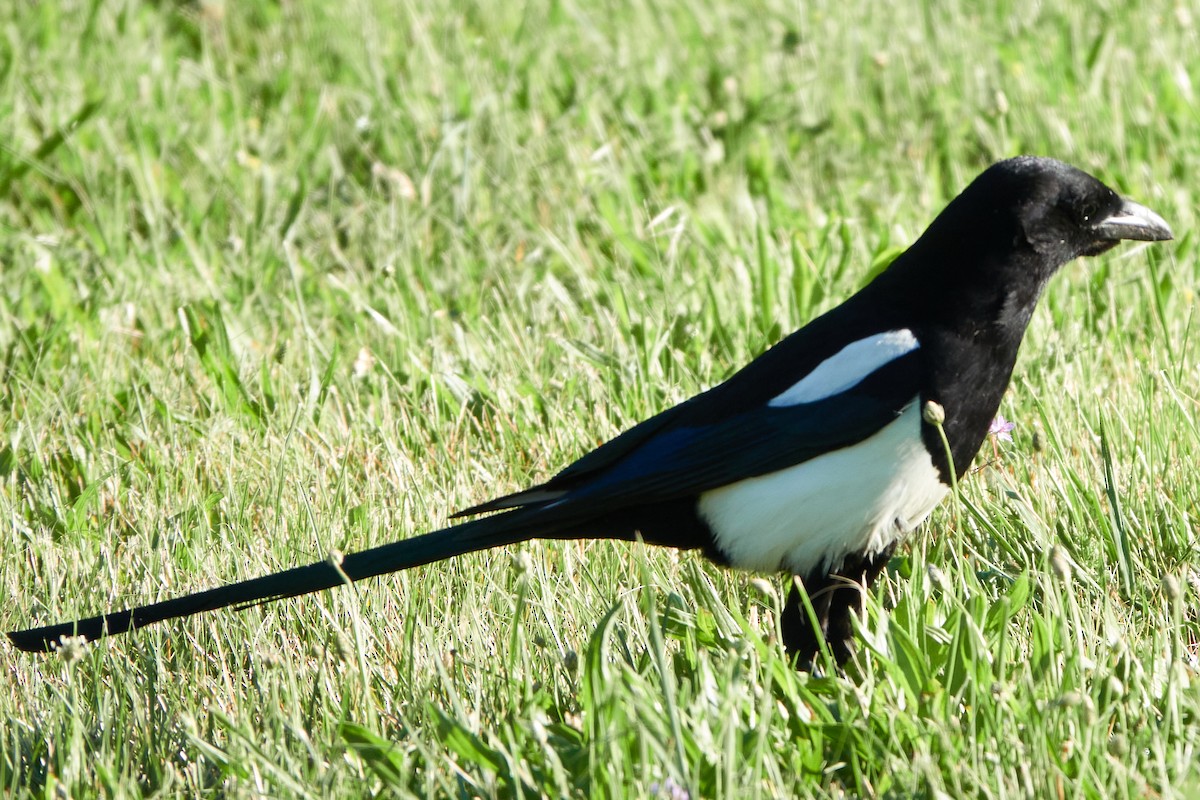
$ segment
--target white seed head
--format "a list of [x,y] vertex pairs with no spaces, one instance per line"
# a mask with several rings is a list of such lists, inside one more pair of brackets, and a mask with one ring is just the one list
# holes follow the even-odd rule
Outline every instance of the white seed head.
[[945,423],[946,416],[944,407],[940,404],[934,401],[927,401],[924,406],[922,411],[923,419],[929,424],[939,427]]
[[85,646],[88,640],[85,636],[76,636],[62,635],[57,643],[55,649],[58,654],[66,663],[70,664],[79,660],[83,657],[85,650]]

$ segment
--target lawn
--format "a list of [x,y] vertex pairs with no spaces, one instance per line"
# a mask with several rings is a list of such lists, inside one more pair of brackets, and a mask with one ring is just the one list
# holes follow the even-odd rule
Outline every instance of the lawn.
[[719,381],[786,333],[853,292],[917,236],[947,201],[991,161],[1027,151],[1071,161],[1167,218],[1178,238],[1070,264],[1050,287],[1035,317],[1001,413],[1015,424],[1012,441],[987,441],[972,475],[898,556],[868,600],[861,657],[844,672],[796,673],[776,640],[783,577],[725,572],[695,555],[606,542],[531,542],[241,612],[221,611],[41,658],[0,643],[0,785],[16,796],[892,797],[1200,797],[1200,452],[1195,229],[1200,201],[1200,12],[1176,2],[668,2],[205,1],[7,3],[0,12],[0,426],[0,628],[11,630],[173,596],[402,538],[443,525],[452,511],[544,478],[618,431]]

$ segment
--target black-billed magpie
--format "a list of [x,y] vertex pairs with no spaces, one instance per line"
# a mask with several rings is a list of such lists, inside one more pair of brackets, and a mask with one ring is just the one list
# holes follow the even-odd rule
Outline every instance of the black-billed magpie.
[[901,538],[922,522],[968,467],[988,431],[1012,373],[1021,340],[1042,289],[1059,267],[1076,257],[1100,254],[1123,240],[1159,241],[1173,238],[1165,220],[1074,167],[1046,158],[1018,157],[993,164],[948,205],[919,239],[861,291],[775,345],[723,383],[639,424],[576,461],[539,486],[469,508],[455,517],[490,514],[424,535],[322,562],[130,610],[7,634],[17,647],[31,651],[54,650],[65,635],[94,638],[204,611],[295,596],[476,551],[530,539],[612,538],[701,551],[719,564],[765,572],[785,571],[801,577],[821,630],[814,629],[795,583],[782,612],[783,645],[804,664],[812,660],[823,637],[840,663],[853,653],[852,617]]

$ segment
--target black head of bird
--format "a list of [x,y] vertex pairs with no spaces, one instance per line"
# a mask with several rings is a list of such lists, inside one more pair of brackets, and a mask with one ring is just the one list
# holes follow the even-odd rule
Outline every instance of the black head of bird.
[[1093,176],[1068,164],[1049,158],[1024,156],[1001,161],[989,167],[950,203],[909,250],[893,264],[893,281],[902,283],[905,294],[925,293],[933,302],[958,302],[971,306],[961,318],[970,324],[981,321],[988,309],[1007,302],[1011,309],[1015,294],[1029,314],[1047,282],[1060,267],[1077,257],[1099,255],[1124,240],[1159,241],[1173,238],[1167,222],[1146,207],[1125,199]]

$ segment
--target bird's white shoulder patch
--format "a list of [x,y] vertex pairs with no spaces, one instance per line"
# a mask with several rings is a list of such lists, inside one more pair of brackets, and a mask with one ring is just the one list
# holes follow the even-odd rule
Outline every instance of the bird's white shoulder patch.
[[900,329],[879,334],[853,342],[823,361],[801,380],[769,401],[768,406],[781,407],[818,401],[837,394],[850,388],[887,363],[918,348],[920,344],[910,329]]
[[896,419],[862,442],[821,455],[798,465],[703,493],[697,509],[714,535],[715,543],[732,566],[766,572],[784,570],[803,575],[839,567],[846,556],[857,553],[875,555],[920,524],[948,491],[922,442],[920,400],[916,397]]

